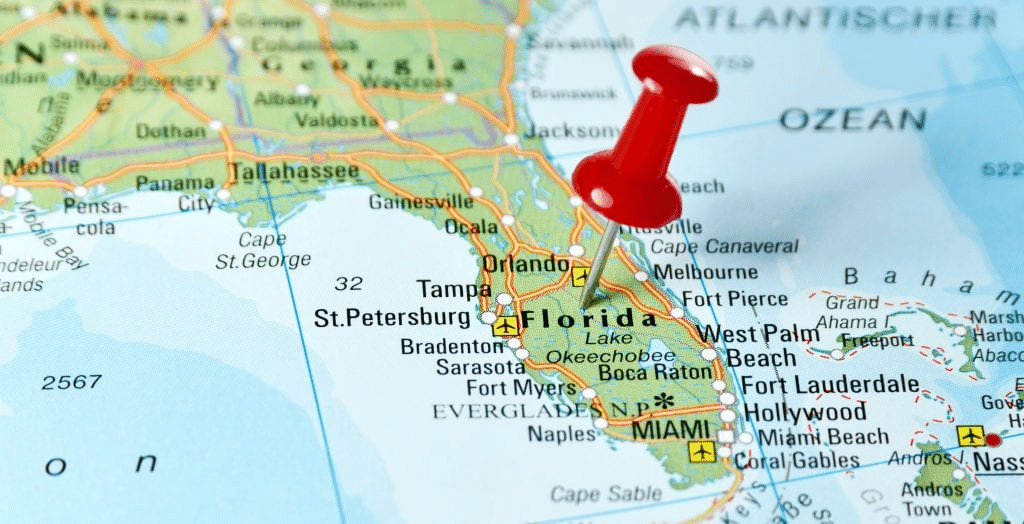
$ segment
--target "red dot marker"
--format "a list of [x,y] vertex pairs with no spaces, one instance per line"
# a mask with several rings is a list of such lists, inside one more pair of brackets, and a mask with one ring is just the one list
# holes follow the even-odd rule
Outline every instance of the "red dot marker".
[[679,218],[682,212],[681,190],[667,172],[688,104],[707,103],[718,95],[718,84],[711,66],[700,57],[684,49],[668,45],[646,47],[638,53],[632,63],[635,74],[642,80],[643,90],[614,148],[593,154],[583,159],[575,169],[572,179],[574,189],[589,207],[609,220],[584,286],[581,308],[586,309],[593,296],[621,224],[644,228],[657,228]]
[[1001,436],[995,433],[990,433],[985,436],[985,442],[987,446],[992,447],[997,447],[1002,444],[1002,440]]

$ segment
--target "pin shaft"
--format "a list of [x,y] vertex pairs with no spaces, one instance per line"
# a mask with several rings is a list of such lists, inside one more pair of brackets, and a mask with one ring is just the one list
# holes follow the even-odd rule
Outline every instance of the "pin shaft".
[[582,297],[580,305],[581,309],[586,309],[592,300],[598,286],[599,281],[619,232],[620,224],[614,221],[609,220],[600,242],[589,273],[583,288]]

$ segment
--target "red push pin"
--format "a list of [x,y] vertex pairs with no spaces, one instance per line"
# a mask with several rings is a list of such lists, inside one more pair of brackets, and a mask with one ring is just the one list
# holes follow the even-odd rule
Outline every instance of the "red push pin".
[[718,84],[710,65],[700,57],[684,49],[668,45],[646,47],[638,53],[632,63],[635,74],[642,80],[643,90],[614,149],[598,152],[583,159],[574,171],[572,179],[574,190],[592,209],[607,217],[608,223],[583,289],[581,308],[586,309],[593,296],[621,224],[644,228],[658,228],[680,217],[682,212],[682,199],[680,190],[667,171],[688,104],[709,102],[717,96]]

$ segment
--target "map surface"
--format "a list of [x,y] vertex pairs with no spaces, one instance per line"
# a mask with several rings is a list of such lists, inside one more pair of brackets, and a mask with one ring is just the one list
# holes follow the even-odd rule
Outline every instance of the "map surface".
[[[498,522],[935,523],[1022,521],[1024,354],[1021,204],[1024,200],[1024,8],[1018,3],[695,4],[665,1],[353,0],[98,2],[0,2],[0,298],[0,507],[9,522]],[[624,229],[591,308],[579,311],[579,290],[605,224],[574,195],[568,177],[582,157],[613,146],[642,86],[628,65],[637,50],[661,42],[687,47],[714,65],[722,89],[717,101],[689,108],[671,168],[684,196],[684,218],[657,230]]]

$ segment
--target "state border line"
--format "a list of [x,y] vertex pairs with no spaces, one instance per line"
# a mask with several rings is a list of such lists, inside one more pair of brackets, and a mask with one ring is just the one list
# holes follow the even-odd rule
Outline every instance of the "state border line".
[[[711,493],[634,506],[568,516],[536,521],[532,521],[532,524],[555,524],[578,521],[582,519],[600,518],[674,505],[700,500],[716,498],[728,493],[728,491],[717,491]],[[835,469],[777,481],[781,485],[787,485],[815,479],[843,474],[849,471],[855,472],[889,464],[889,460],[881,460],[862,465],[857,468]],[[943,448],[933,453],[950,453],[959,450],[968,450],[985,449],[965,446],[957,446],[948,448]],[[1003,436],[1003,442],[1024,436],[1024,432]],[[743,491],[746,487],[741,487],[739,491]]]
[[[311,390],[325,453],[340,523],[346,524],[346,520],[341,496],[341,492],[330,448],[321,408],[316,384],[310,361],[308,347],[305,340],[289,270],[286,264],[281,264],[287,285],[288,292],[303,354],[306,371],[310,382]],[[267,194],[266,201],[276,235],[280,237],[280,231],[276,212],[273,206],[273,197],[268,182],[264,177],[263,182],[264,188]],[[286,257],[283,245],[279,244],[279,249],[282,259]]]

